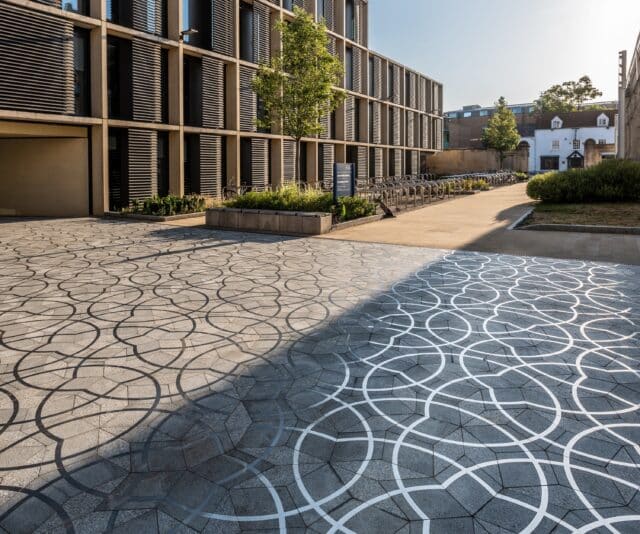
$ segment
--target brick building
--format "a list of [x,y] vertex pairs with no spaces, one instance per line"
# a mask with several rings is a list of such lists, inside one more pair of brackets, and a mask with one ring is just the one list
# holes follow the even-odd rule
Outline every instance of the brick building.
[[296,145],[291,140],[267,131],[258,131],[255,125],[260,103],[249,85],[258,65],[280,47],[279,36],[272,28],[275,21],[290,18],[294,4],[327,21],[331,51],[345,62],[344,86],[348,93],[345,104],[324,120],[325,132],[317,138],[305,139],[301,156],[303,179],[312,184],[330,181],[334,162],[354,162],[359,177],[420,172],[428,155],[442,149],[442,85],[428,77],[368,49],[368,1],[359,0],[1,0],[0,9],[0,214],[35,215],[96,215],[152,195],[195,193],[218,197],[227,189],[246,187],[258,190],[293,180]]
[[639,36],[629,67],[626,90],[624,95],[625,101],[625,114],[624,135],[625,147],[624,154],[626,158],[632,159],[640,161],[640,36]]

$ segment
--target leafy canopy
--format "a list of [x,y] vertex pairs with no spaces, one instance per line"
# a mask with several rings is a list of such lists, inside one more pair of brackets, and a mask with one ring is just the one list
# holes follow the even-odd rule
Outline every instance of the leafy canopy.
[[315,23],[311,15],[302,9],[295,7],[293,21],[277,21],[276,28],[282,35],[282,50],[273,56],[269,64],[262,64],[251,86],[262,102],[263,114],[257,121],[260,127],[280,127],[283,135],[291,137],[297,141],[304,137],[310,137],[322,132],[321,119],[340,105],[344,98],[344,92],[336,89],[344,72],[344,67],[341,61],[328,51],[329,40],[324,22]]
[[535,103],[537,112],[549,112],[553,113],[572,112],[577,111],[582,108],[586,102],[591,101],[602,96],[602,92],[593,86],[592,82],[589,76],[583,76],[577,81],[569,81],[555,85],[543,92]]
[[505,153],[516,149],[520,140],[520,136],[518,132],[515,116],[511,110],[507,107],[507,103],[505,97],[501,97],[496,104],[496,111],[490,119],[486,128],[483,133],[483,142],[487,147],[495,149],[499,154],[501,162],[505,159]]

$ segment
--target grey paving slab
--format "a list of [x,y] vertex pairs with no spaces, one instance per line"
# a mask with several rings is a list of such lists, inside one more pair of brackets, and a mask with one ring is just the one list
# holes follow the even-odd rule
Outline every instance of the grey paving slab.
[[536,532],[639,531],[640,519],[640,267],[326,240],[279,238],[172,226],[86,219],[0,222],[0,532],[26,532]]

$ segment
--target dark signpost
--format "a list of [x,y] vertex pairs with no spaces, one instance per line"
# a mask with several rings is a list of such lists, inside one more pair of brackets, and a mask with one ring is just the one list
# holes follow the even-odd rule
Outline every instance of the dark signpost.
[[333,185],[334,201],[342,197],[350,197],[355,196],[356,191],[355,188],[355,164],[335,163],[334,168]]

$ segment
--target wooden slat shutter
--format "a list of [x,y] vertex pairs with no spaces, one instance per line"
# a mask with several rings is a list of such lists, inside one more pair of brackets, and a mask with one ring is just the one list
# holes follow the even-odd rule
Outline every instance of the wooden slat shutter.
[[345,105],[345,139],[348,141],[355,141],[356,134],[355,129],[355,106],[357,105],[356,100],[353,96],[350,96],[345,99],[344,107]]
[[225,126],[224,114],[225,116],[225,90],[224,63],[216,59],[204,56],[202,60],[202,123],[204,127],[209,128],[223,129]]
[[129,201],[146,199],[157,194],[158,190],[157,185],[157,132],[152,130],[136,129],[128,129],[128,195]]
[[252,172],[251,177],[252,181],[251,185],[253,190],[260,191],[267,189],[269,182],[269,141],[266,139],[251,139],[252,159]]
[[324,189],[331,189],[333,186],[333,168],[335,160],[335,145],[324,143],[319,145],[319,178]]
[[217,198],[221,197],[222,169],[222,137],[214,135],[202,134],[200,137],[200,194]]
[[366,180],[369,176],[368,167],[369,157],[368,149],[367,147],[359,146],[357,149],[357,180]]
[[64,19],[0,3],[0,38],[6,42],[0,46],[0,108],[27,111],[66,114],[74,114],[74,71],[73,24]]
[[353,91],[359,93],[363,93],[362,82],[362,52],[359,48],[353,47],[352,49],[353,65],[352,63],[353,70],[352,74],[353,86]]
[[381,111],[382,107],[379,102],[373,102],[372,110],[373,112],[373,138],[369,141],[374,144],[380,144],[382,140],[381,115]]
[[163,35],[166,21],[166,0],[133,0],[131,8],[132,10],[132,16],[133,28],[139,31],[159,36]]
[[283,140],[283,177],[284,183],[291,183],[295,182],[296,156],[296,143],[291,140]]
[[257,116],[257,98],[251,86],[255,74],[255,70],[242,66],[240,68],[240,130],[248,132],[257,132],[255,120]]
[[212,50],[220,54],[230,56],[234,56],[234,0],[214,0],[212,6],[212,22],[211,26],[212,34],[211,36]]
[[375,148],[375,177],[384,177],[383,160],[383,148]]
[[268,63],[271,53],[271,38],[270,15],[270,9],[262,4],[256,2],[253,5],[253,15],[254,21],[253,25],[254,33],[254,58],[256,63]]
[[133,120],[149,122],[161,122],[161,49],[159,45],[135,38],[132,42],[132,82]]

